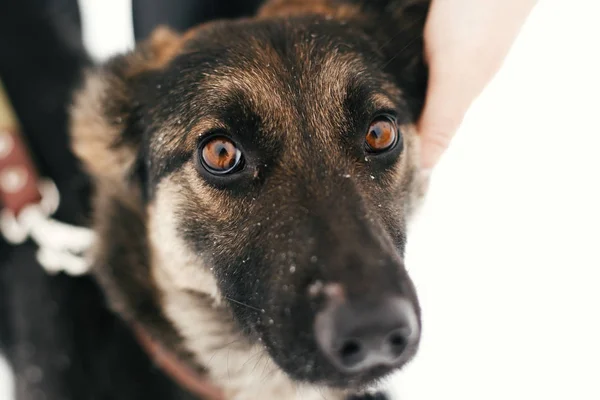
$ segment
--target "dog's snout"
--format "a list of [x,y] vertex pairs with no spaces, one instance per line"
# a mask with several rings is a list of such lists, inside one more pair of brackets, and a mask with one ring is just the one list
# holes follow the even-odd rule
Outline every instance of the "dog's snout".
[[363,372],[379,367],[396,367],[404,361],[406,350],[418,341],[419,329],[416,314],[413,306],[406,300],[400,297],[388,296],[376,302],[359,301],[332,301],[317,315],[315,323],[315,333],[318,344],[325,355],[340,371],[351,374]]

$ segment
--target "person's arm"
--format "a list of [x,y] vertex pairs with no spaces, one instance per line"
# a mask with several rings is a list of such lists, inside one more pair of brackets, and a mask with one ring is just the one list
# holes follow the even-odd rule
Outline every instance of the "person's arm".
[[425,45],[426,59],[430,72],[428,89],[424,111],[418,125],[422,143],[422,167],[427,170],[433,168],[449,144],[463,117],[473,101],[477,97],[499,69],[525,21],[536,3],[536,0],[433,0],[425,29]]

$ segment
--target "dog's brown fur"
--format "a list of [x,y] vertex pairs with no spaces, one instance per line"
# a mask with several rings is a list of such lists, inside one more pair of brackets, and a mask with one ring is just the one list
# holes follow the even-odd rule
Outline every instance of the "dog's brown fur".
[[[311,320],[291,319],[291,308],[298,315],[309,309],[296,303],[305,295],[306,284],[319,280],[344,279],[349,295],[373,295],[389,286],[417,304],[415,293],[402,267],[405,227],[421,189],[417,177],[417,138],[413,127],[423,102],[426,73],[422,57],[421,35],[428,1],[273,0],[264,5],[255,19],[206,24],[181,35],[162,28],[131,54],[120,56],[90,73],[82,90],[76,96],[72,113],[73,148],[96,182],[95,225],[99,240],[93,252],[96,275],[114,309],[126,319],[141,324],[190,366],[207,372],[231,399],[340,398],[371,383],[380,376],[340,377],[317,354],[312,340],[305,337]],[[237,129],[253,158],[236,179],[225,182],[199,173],[196,148],[204,135]],[[396,159],[356,155],[352,139],[344,138],[346,128],[360,126],[377,110],[396,110],[405,147]],[[388,257],[393,268],[384,272],[321,264],[353,255],[355,237],[367,249],[359,256],[368,264],[371,257]],[[313,230],[314,217],[326,224],[327,236]],[[295,339],[297,351],[285,339],[294,332],[305,335]]]

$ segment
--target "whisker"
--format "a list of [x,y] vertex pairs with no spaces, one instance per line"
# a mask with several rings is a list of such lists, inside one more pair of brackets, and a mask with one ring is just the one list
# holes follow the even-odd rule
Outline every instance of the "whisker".
[[[272,373],[279,370],[279,368],[276,364],[274,368],[273,368],[267,372],[267,367],[269,366],[269,359],[267,359],[263,368],[263,371],[261,375],[261,382],[263,382],[264,383],[269,376],[273,374]],[[265,374],[266,371],[267,373]]]
[[210,366],[212,363],[212,361],[217,354],[219,352],[229,348],[232,345],[242,340],[243,339],[239,338],[235,340],[215,349],[214,348],[213,354],[210,358],[207,363],[207,367],[211,367]]
[[226,299],[232,302],[237,304],[248,308],[260,312],[261,310],[255,307],[250,305],[226,296],[225,297]]
[[230,349],[228,349],[227,358],[226,364],[227,368],[228,379],[231,380],[231,376],[229,366],[229,361]]
[[[276,366],[275,367],[269,370],[267,374],[264,374],[264,370],[263,372],[263,376],[261,379],[261,383],[263,383],[275,372],[279,370],[279,368],[280,367]],[[266,365],[268,365],[267,363],[265,366],[265,370],[266,369]]]
[[399,50],[397,54],[390,58],[382,67],[382,68],[386,68],[389,64],[399,56],[407,49],[411,46],[418,40],[423,37],[423,34],[419,34],[414,38],[409,41],[403,48]]
[[321,399],[327,400],[324,394],[323,393],[323,389],[319,387],[317,389],[318,394],[323,398]]
[[255,365],[252,370],[252,373],[254,373],[254,372],[258,366],[261,361],[263,361],[264,357],[266,353],[267,352],[263,351],[260,358],[257,361]]
[[[406,25],[383,44],[378,49],[379,53],[381,51],[396,39],[407,31],[411,29],[413,25],[408,24]],[[426,18],[425,16],[419,18],[419,22],[423,22]]]
[[260,355],[264,355],[264,354],[266,350],[261,350],[257,352],[249,357],[247,361],[243,364],[242,365],[243,368],[249,362],[256,357]]

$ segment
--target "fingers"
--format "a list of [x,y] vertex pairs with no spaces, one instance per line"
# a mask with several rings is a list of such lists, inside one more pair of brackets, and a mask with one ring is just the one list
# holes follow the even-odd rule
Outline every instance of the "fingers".
[[425,106],[420,120],[417,127],[421,137],[421,156],[422,168],[427,169],[433,168],[449,145],[455,133],[458,129],[474,95],[474,88],[466,88],[469,84],[462,79],[456,77],[441,77],[433,73],[428,89]]
[[526,19],[537,0],[433,0],[425,31],[426,58],[429,66],[429,80],[425,106],[420,120],[417,125],[421,138],[422,154],[422,168],[427,169],[433,168],[447,148],[463,120],[465,114],[475,99],[483,90],[499,69]]

